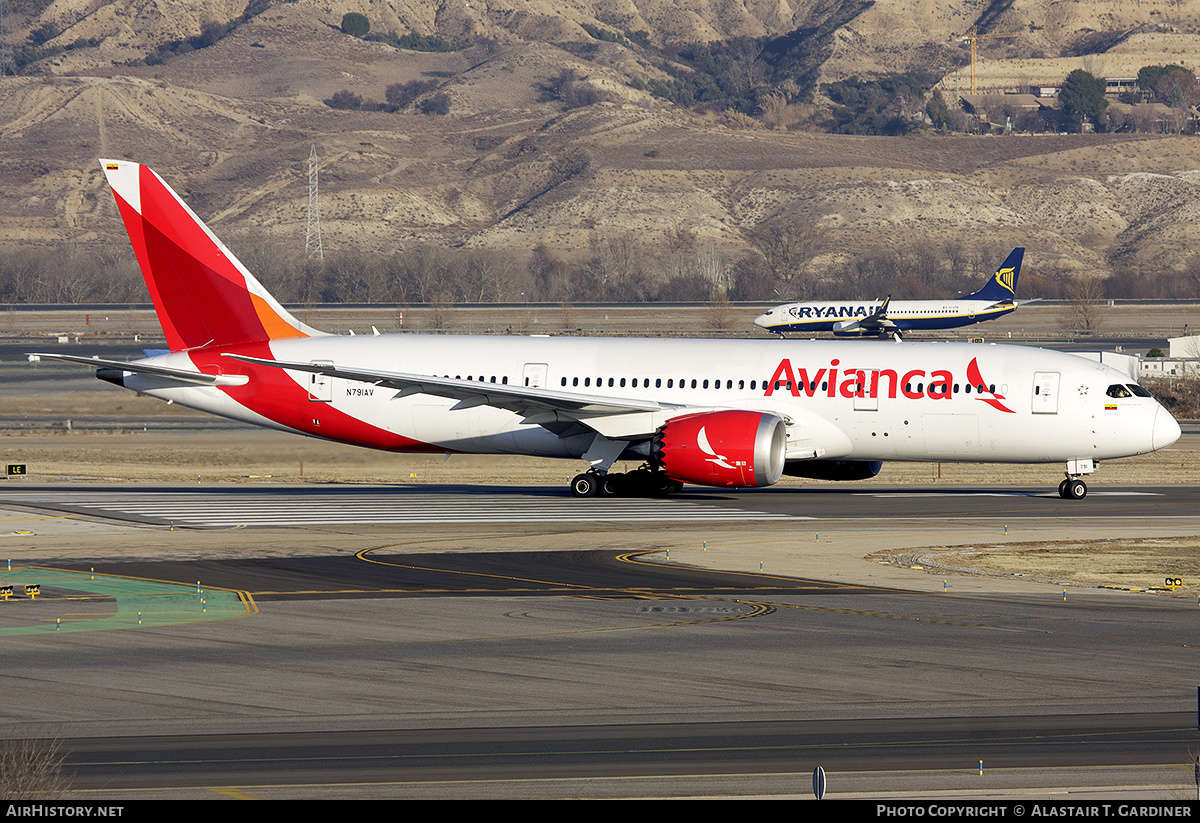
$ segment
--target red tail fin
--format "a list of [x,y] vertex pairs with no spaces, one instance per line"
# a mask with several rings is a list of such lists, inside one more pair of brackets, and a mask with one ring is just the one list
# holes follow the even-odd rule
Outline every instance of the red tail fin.
[[101,160],[119,208],[152,299],[171,350],[268,341],[272,339],[318,335],[318,331],[299,322],[276,301],[225,246],[158,175],[146,166],[126,161]]

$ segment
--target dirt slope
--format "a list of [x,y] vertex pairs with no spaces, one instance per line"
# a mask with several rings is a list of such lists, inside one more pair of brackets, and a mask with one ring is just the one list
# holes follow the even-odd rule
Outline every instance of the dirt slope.
[[[305,0],[271,6],[215,45],[151,67],[114,66],[112,61],[142,55],[164,39],[190,35],[206,20],[231,19],[242,12],[242,2],[57,1],[26,17],[29,27],[55,20],[65,31],[56,41],[101,37],[98,47],[72,50],[39,65],[44,75],[0,79],[0,186],[0,245],[124,242],[96,157],[131,157],[154,165],[223,236],[246,243],[267,235],[302,246],[307,200],[306,157],[315,143],[322,157],[322,228],[327,249],[389,250],[425,241],[527,251],[539,242],[578,255],[597,237],[627,234],[650,244],[683,225],[733,258],[747,248],[747,232],[772,218],[809,220],[827,228],[832,247],[827,258],[900,243],[1027,245],[1029,264],[1106,272],[1115,260],[1155,270],[1183,270],[1196,259],[1200,140],[1139,136],[858,138],[744,128],[669,105],[627,86],[629,75],[654,71],[639,53],[604,43],[587,59],[544,41],[588,39],[579,23],[650,32],[655,40],[784,32],[813,19],[827,19],[834,4],[817,2],[678,3],[672,2],[542,3],[334,3]],[[876,2],[838,29],[824,74],[845,76],[963,54],[952,36],[984,16],[995,31],[1024,31],[1022,38],[981,44],[986,83],[1055,77],[1088,60],[1129,71],[1147,62],[1178,60],[1194,43],[1200,0],[1177,3]],[[321,102],[342,88],[379,101],[390,83],[436,78],[450,101],[450,115],[333,110]],[[463,37],[485,34],[499,41],[445,54],[404,51],[347,37],[335,27],[344,12],[367,12],[376,27]],[[609,100],[570,112],[546,98],[541,86],[565,67],[573,68]],[[1103,27],[1116,31],[1141,26],[1101,56],[1059,56]]]

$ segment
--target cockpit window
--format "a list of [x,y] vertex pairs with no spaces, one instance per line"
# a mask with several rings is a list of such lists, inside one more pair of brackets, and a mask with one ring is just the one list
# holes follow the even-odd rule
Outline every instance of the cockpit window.
[[1113,384],[1108,387],[1106,391],[1107,396],[1114,398],[1128,398],[1132,396],[1131,391],[1124,386],[1119,384]]
[[1150,393],[1139,385],[1135,384],[1130,384],[1126,387],[1131,391],[1133,395],[1140,397],[1153,397]]

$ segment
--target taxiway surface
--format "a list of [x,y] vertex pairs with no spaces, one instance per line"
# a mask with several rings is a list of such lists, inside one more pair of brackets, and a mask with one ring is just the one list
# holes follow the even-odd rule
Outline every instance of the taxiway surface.
[[[137,488],[51,484],[3,490],[0,503],[13,569],[76,574],[79,582],[46,586],[42,598],[4,603],[0,625],[42,626],[42,634],[0,633],[9,732],[64,737],[81,797],[488,797],[802,795],[814,765],[827,768],[831,797],[908,791],[999,796],[1038,786],[1042,797],[1070,787],[1166,798],[1189,782],[1188,751],[1195,748],[1196,603],[1144,594],[1056,588],[1014,578],[943,578],[866,560],[872,548],[1043,539],[1084,531],[1135,538],[1196,532],[1196,493],[1186,488],[1117,489],[1076,502],[1021,490],[922,489],[735,495],[702,492],[652,504],[680,508],[687,516],[606,513],[568,521],[550,517],[561,491],[275,487],[180,487],[158,491],[166,510],[144,511]],[[170,614],[151,621],[151,579],[224,594],[240,605],[215,618],[172,602]],[[293,521],[213,523],[213,512],[291,505]],[[461,509],[423,522],[388,520],[386,511],[435,507],[458,497]],[[369,498],[381,513],[343,517],[357,496]],[[117,585],[88,595],[91,570]],[[504,520],[471,517],[471,510],[520,513]],[[142,626],[124,604],[140,596]]]

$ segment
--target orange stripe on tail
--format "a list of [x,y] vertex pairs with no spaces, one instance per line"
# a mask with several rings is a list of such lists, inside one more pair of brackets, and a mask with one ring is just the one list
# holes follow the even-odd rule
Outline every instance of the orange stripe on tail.
[[150,169],[134,162],[103,160],[103,165],[171,350],[265,342],[274,339],[301,337],[322,334],[295,319],[278,303],[164,181]]

